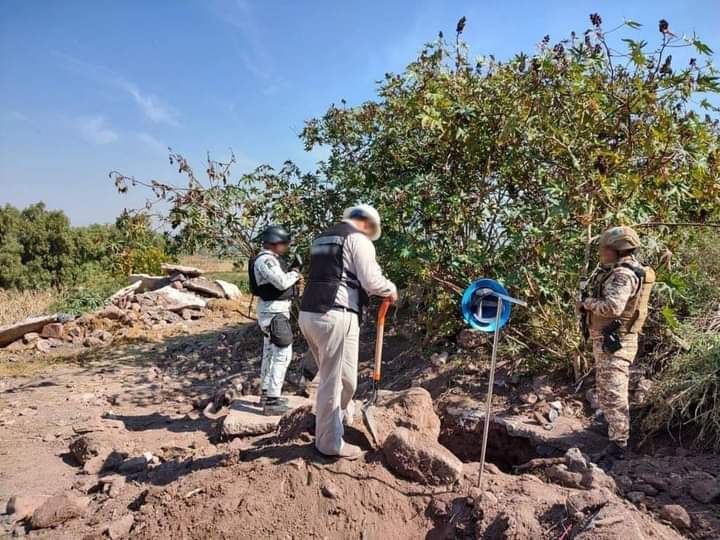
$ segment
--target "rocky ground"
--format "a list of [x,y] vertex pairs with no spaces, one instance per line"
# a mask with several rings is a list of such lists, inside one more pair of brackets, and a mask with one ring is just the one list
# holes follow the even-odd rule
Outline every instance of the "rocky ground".
[[[387,363],[376,414],[380,441],[375,449],[359,416],[347,430],[348,438],[368,451],[359,462],[329,461],[312,450],[313,408],[300,398],[293,398],[298,409],[281,420],[258,416],[256,402],[260,336],[251,320],[244,318],[245,308],[224,306],[197,320],[183,320],[72,353],[20,351],[0,353],[0,484],[1,535],[48,538],[498,538],[608,539],[613,538],[720,538],[720,458],[657,442],[639,447],[626,462],[616,463],[607,475],[592,462],[605,439],[585,429],[590,411],[584,393],[546,378],[527,378],[513,374],[513,362],[501,362],[496,384],[496,396],[483,492],[477,488],[486,362],[482,355],[468,359],[457,353],[428,356],[411,336],[390,324],[385,352]],[[363,336],[360,399],[367,393],[373,334],[371,326]]]

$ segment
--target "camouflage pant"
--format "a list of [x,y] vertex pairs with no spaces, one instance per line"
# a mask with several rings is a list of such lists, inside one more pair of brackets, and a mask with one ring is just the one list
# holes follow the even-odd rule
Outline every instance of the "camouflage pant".
[[613,354],[606,353],[602,349],[602,339],[593,339],[593,350],[596,366],[596,391],[598,400],[608,425],[609,440],[625,446],[629,438],[630,434],[629,399],[628,394],[629,368],[637,352],[637,334],[628,334],[621,336],[622,349]]

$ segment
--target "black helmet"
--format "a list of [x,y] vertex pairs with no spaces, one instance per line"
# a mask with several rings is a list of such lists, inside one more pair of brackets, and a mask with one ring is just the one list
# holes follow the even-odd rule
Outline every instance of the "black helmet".
[[285,243],[290,243],[291,237],[290,233],[283,226],[275,225],[270,225],[263,231],[262,236],[262,242],[272,244]]

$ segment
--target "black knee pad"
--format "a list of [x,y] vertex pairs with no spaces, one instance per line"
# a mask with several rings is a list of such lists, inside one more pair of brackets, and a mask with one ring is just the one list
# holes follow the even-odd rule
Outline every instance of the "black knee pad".
[[271,343],[279,347],[287,347],[291,345],[293,341],[293,334],[291,324],[289,318],[283,314],[278,314],[271,320],[270,327],[270,339]]

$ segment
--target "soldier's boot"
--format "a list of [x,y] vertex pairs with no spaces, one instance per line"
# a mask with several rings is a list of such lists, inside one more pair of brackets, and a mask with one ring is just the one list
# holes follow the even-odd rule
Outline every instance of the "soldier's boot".
[[599,460],[598,464],[604,472],[609,473],[616,461],[620,461],[625,459],[627,451],[627,446],[611,440],[610,442],[603,452]]
[[287,402],[281,401],[281,398],[277,398],[267,397],[264,404],[262,414],[266,416],[280,416],[285,414],[290,410]]
[[627,448],[627,444],[619,444],[615,441],[611,441],[605,451],[606,455],[614,460],[624,460],[626,456]]
[[260,402],[260,407],[264,407],[269,399],[278,401],[284,404],[288,404],[288,398],[280,396],[280,397],[273,398],[269,398],[266,393],[266,391],[261,391]]

